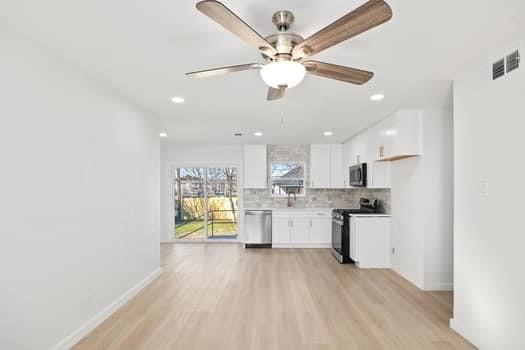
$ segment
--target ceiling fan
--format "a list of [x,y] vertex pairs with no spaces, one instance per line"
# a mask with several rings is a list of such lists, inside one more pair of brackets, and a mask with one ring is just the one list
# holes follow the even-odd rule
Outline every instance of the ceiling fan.
[[307,72],[314,75],[360,85],[369,81],[374,76],[372,72],[311,60],[306,60],[306,58],[386,22],[392,18],[392,11],[389,5],[383,0],[371,0],[305,39],[289,30],[294,20],[294,15],[289,11],[278,11],[272,16],[272,21],[277,28],[278,32],[264,38],[222,3],[214,0],[204,0],[196,4],[197,9],[237,36],[246,43],[258,49],[267,63],[252,63],[186,73],[186,75],[194,77],[209,77],[229,73],[250,70],[260,70],[261,78],[269,86],[267,100],[276,100],[283,97],[286,89],[295,87],[301,82]]

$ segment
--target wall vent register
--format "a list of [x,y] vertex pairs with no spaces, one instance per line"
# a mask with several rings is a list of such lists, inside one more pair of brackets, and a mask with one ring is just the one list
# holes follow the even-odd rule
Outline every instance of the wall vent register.
[[506,60],[502,59],[493,64],[493,70],[492,74],[493,80],[495,80],[505,75],[505,61]]
[[519,68],[520,64],[520,54],[518,50],[499,60],[493,64],[492,69],[492,75],[493,81]]
[[519,68],[520,60],[520,55],[519,51],[516,51],[509,55],[508,55],[506,59],[507,73],[511,73],[510,72]]

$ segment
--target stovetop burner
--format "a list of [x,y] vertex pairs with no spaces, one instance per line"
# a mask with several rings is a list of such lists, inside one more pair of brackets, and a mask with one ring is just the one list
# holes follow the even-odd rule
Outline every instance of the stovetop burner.
[[346,216],[350,214],[364,214],[377,213],[379,205],[378,199],[371,202],[369,199],[365,198],[361,198],[360,201],[360,208],[352,208],[344,209],[342,208],[338,209],[334,209],[333,212],[334,213],[341,215]]
[[358,214],[375,213],[375,210],[373,209],[357,209],[353,208],[355,209],[335,209],[332,211],[345,216],[346,216],[350,214]]

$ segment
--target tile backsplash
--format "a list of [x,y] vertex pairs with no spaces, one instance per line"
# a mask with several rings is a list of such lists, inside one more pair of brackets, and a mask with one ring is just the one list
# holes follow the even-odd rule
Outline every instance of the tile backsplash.
[[[296,208],[359,208],[359,199],[363,197],[380,200],[381,212],[390,213],[390,189],[355,189],[307,189],[304,197],[297,197],[297,200],[293,207]],[[268,189],[244,189],[244,208],[287,208],[287,198],[276,197],[272,197]]]
[[[369,189],[365,188],[339,189],[314,189],[306,187],[305,196],[297,198],[294,208],[359,208],[359,199],[363,197],[380,200],[381,212],[390,213],[390,189]],[[267,152],[268,169],[271,169],[271,163],[275,161],[293,161],[304,162],[306,167],[305,179],[305,183],[309,184],[310,145],[268,145]],[[287,198],[277,197],[272,197],[269,189],[245,189],[243,194],[244,208],[287,208]]]

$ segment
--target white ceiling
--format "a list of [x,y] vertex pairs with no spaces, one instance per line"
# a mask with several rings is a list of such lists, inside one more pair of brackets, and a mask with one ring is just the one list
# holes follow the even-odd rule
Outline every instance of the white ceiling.
[[[439,107],[451,104],[451,82],[454,75],[466,61],[498,41],[524,30],[525,0],[389,0],[395,16],[390,22],[317,55],[314,59],[375,71],[375,78],[368,84],[361,87],[308,75],[301,85],[288,91],[284,101],[266,102],[266,87],[255,70],[203,80],[185,77],[185,72],[222,66],[263,61],[258,53],[195,9],[195,0],[98,0],[82,1],[60,0],[1,0],[0,5],[0,19],[21,33],[58,53],[161,119],[161,128],[170,134],[166,142],[222,144],[260,142],[269,143],[302,143],[325,142],[323,131],[330,130],[335,133],[330,142],[340,142],[399,107]],[[287,9],[294,12],[296,20],[293,30],[305,37],[365,2],[361,0],[338,0],[328,1],[306,0],[223,0],[225,4],[264,36],[274,32],[271,16],[276,10]],[[386,99],[380,103],[372,103],[368,96],[378,92],[385,93]],[[187,103],[175,106],[169,99],[176,95],[184,97]],[[265,135],[257,140],[251,133],[257,129]],[[232,136],[237,130],[246,133],[241,139]]]

